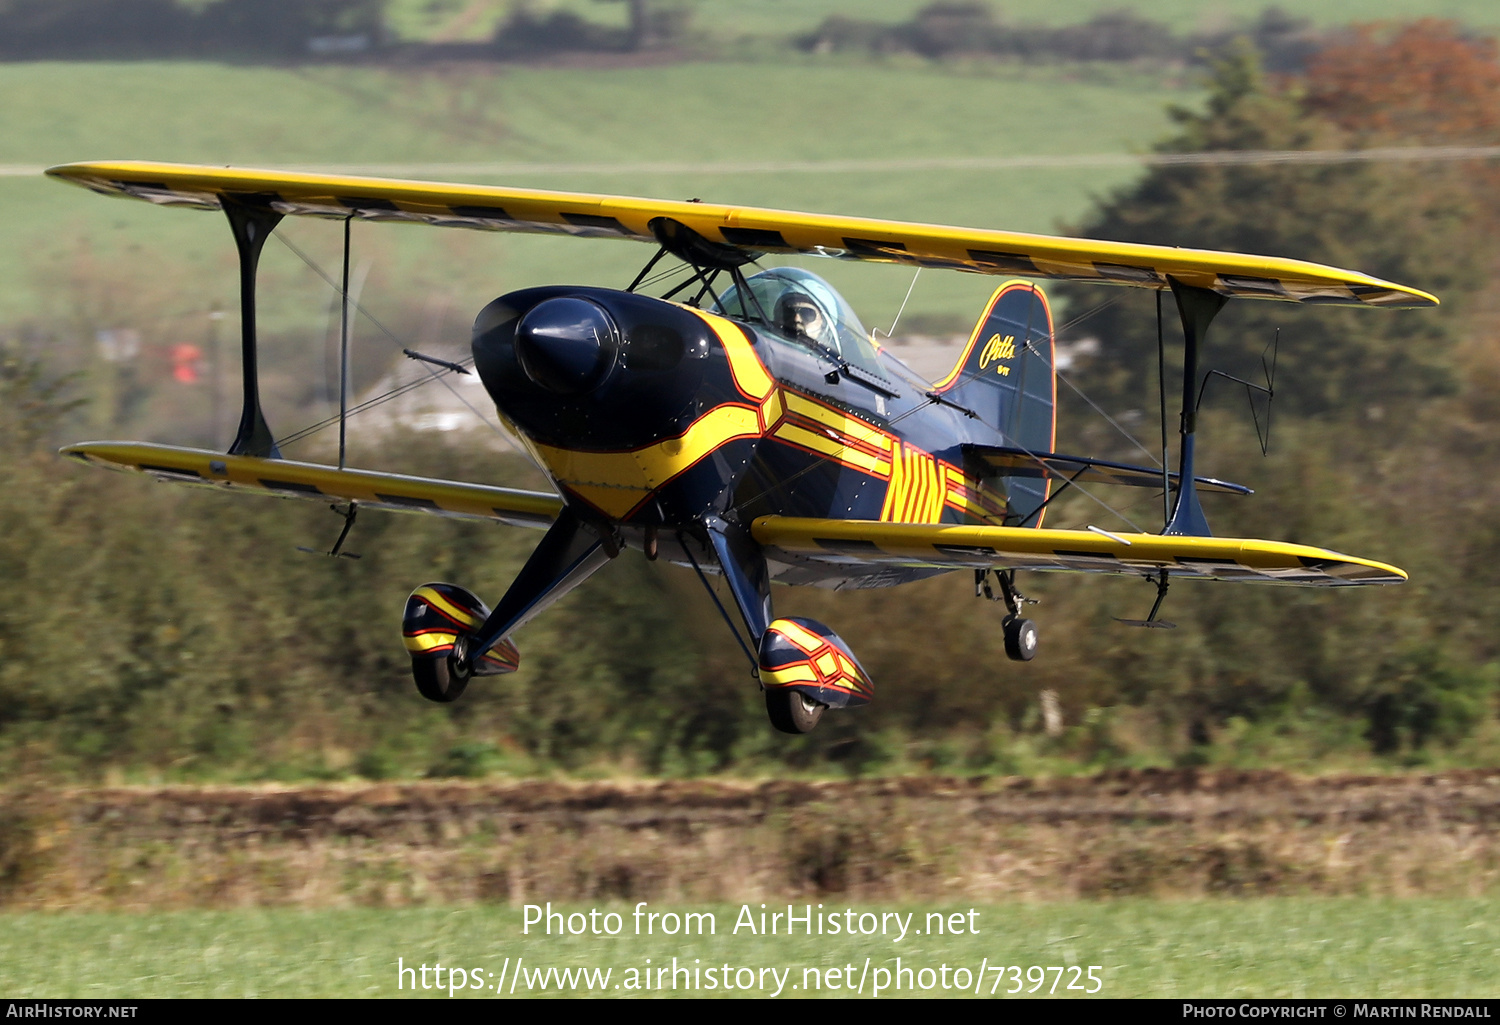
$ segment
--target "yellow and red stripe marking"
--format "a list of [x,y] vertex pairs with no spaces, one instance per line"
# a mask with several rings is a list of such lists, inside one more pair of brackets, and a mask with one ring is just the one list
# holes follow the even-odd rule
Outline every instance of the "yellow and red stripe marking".
[[410,597],[422,599],[426,604],[461,628],[471,628],[479,626],[483,620],[472,611],[452,602],[438,590],[430,586],[421,586]]
[[793,621],[782,619],[773,622],[767,630],[785,639],[801,654],[800,658],[774,666],[766,665],[763,655],[759,671],[762,684],[768,687],[802,685],[837,690],[868,701],[873,695],[873,686],[856,662],[835,643]]
[[911,446],[899,443],[893,450],[890,476],[884,505],[879,519],[886,522],[931,523],[940,521],[947,494],[943,471],[933,457]]

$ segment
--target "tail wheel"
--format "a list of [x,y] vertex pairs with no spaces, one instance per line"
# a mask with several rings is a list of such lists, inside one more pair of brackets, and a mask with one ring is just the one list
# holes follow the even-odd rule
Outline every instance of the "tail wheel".
[[774,728],[781,732],[796,735],[806,734],[817,726],[828,706],[818,702],[800,692],[781,687],[766,689],[765,698],[768,715]]
[[1037,627],[1033,621],[1016,616],[1006,617],[1003,623],[1005,652],[1010,659],[1016,661],[1031,661],[1036,655],[1039,639]]
[[428,700],[440,703],[452,703],[465,691],[472,673],[456,671],[449,657],[412,658],[412,673],[419,693]]

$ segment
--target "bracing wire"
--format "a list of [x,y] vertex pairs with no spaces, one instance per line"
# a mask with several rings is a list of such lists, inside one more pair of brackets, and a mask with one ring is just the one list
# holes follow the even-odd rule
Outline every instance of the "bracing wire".
[[680,261],[679,262],[656,272],[650,276],[638,282],[635,287],[636,291],[650,287],[684,272],[688,265]]
[[[1155,464],[1162,465],[1156,456],[1147,449],[1122,425],[1108,414],[1081,389],[1059,371],[1055,371],[1057,378],[1081,398],[1098,414],[1133,445],[1142,452]],[[1122,298],[1117,296],[1095,306],[1053,330],[1055,336],[1100,313],[1119,302]],[[970,370],[962,373],[953,385],[956,386],[977,376],[977,371]],[[893,425],[923,407],[918,406],[892,419],[889,424]],[[1026,346],[1030,347],[1029,337]],[[937,400],[928,400],[930,404]]]
[[[1134,510],[1143,503],[1149,501],[1153,502],[1158,497],[1154,491],[1145,491],[1145,489],[1140,489],[1143,493],[1133,498],[1128,502],[1122,504],[1122,510]],[[1076,526],[1061,529],[1086,529],[1086,524],[1079,524]],[[1131,522],[1127,520],[1124,522]]]
[[881,332],[889,339],[894,337],[894,333],[914,290],[916,284],[921,272],[922,268],[918,266],[903,300],[892,323],[889,331]]
[[[348,415],[353,415],[376,407],[430,383],[434,378],[429,376],[405,383],[352,407],[348,411]],[[308,426],[281,439],[278,443],[282,445],[294,443],[332,426],[338,422],[338,416],[334,415]]]
[[699,578],[750,664],[752,675],[758,675],[758,662],[741,636],[739,630],[735,625],[691,550],[690,546],[679,531],[678,540]]
[[[346,292],[314,261],[302,250],[279,231],[272,231],[274,235],[321,279],[343,297],[343,301],[363,316],[391,342],[403,350],[407,347],[397,336],[359,302],[351,302]],[[439,371],[423,365],[421,369],[430,376],[421,383],[435,380],[442,384],[471,412],[510,447],[523,455],[527,455],[502,428],[492,422],[448,381]],[[340,418],[334,418],[279,440],[278,445],[289,444],[338,422]],[[380,402],[367,402],[350,410],[348,415],[371,408]],[[394,389],[380,400],[384,401],[408,389]]]
[[1149,459],[1158,466],[1163,466],[1158,457],[1146,448],[1122,425],[1102,409],[1085,393],[1059,371],[1055,371],[1057,378],[1069,387],[1097,413]]
[[[1128,517],[1075,481],[1071,481],[1072,490],[1082,494],[1110,513],[1129,525],[1139,533],[1148,533]],[[1012,438],[1008,439],[1014,447],[1045,469],[1046,464],[1037,453],[1031,451]]]

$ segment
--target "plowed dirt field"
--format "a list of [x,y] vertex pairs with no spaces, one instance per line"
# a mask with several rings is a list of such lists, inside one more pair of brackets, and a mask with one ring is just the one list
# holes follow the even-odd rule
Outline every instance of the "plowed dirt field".
[[1500,884],[1500,769],[1424,776],[1298,778],[1278,772],[1133,771],[1054,780],[925,777],[839,782],[504,782],[12,790],[0,794],[0,904],[9,907],[407,906],[539,900],[767,900],[839,895],[856,900],[951,898],[985,902],[1089,897],[1305,894],[1482,895]]

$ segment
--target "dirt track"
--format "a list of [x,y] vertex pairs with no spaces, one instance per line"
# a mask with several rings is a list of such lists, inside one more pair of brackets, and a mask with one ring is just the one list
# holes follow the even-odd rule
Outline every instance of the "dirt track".
[[163,906],[408,904],[548,900],[742,900],[843,894],[852,899],[917,899],[931,894],[980,900],[1071,898],[1081,896],[1312,893],[1466,894],[1490,892],[1500,881],[1500,769],[1425,776],[1296,778],[1278,772],[1114,772],[1093,778],[1048,780],[927,777],[845,782],[450,783],[13,791],[0,796],[0,901],[13,906]]

